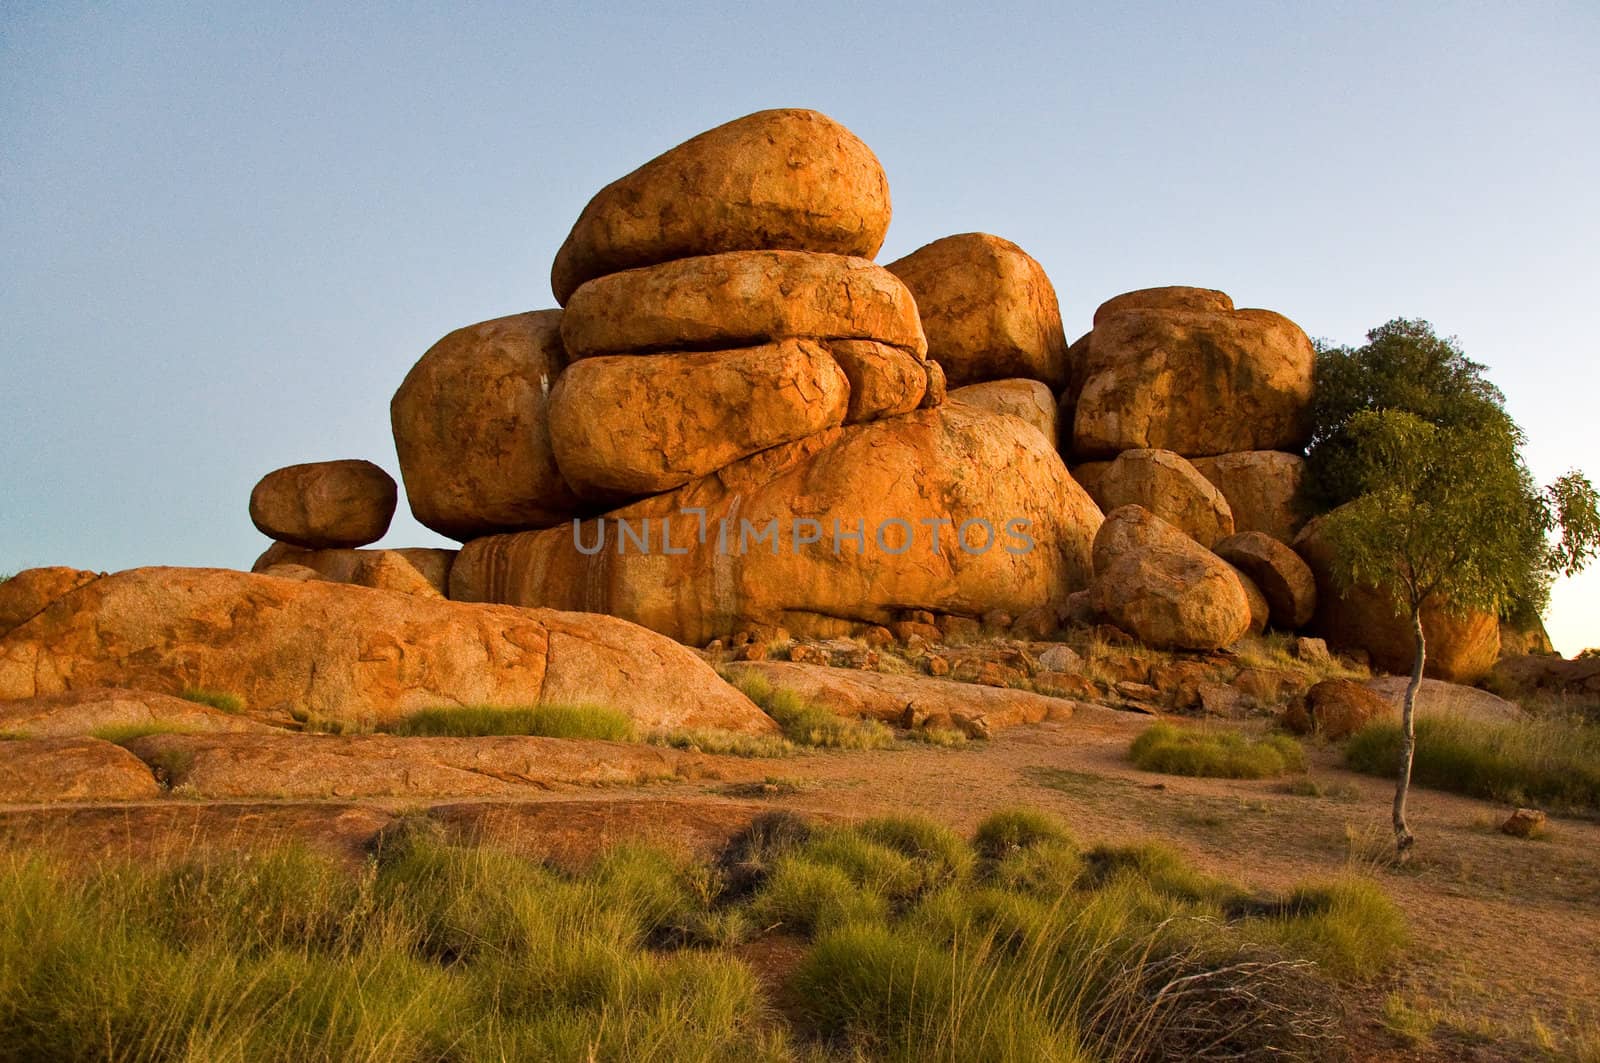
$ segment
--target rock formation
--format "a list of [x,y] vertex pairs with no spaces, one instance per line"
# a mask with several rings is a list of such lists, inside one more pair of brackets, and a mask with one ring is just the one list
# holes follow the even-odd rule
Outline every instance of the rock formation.
[[1235,531],[1232,510],[1222,494],[1185,459],[1170,451],[1142,449],[1125,450],[1095,477],[1091,495],[1106,513],[1125,505],[1138,505],[1178,528],[1208,549]]
[[391,476],[369,461],[351,459],[302,464],[279,469],[260,479],[250,495],[250,517],[260,532],[278,541],[308,549],[363,547],[379,539],[387,530],[397,504],[397,487]]

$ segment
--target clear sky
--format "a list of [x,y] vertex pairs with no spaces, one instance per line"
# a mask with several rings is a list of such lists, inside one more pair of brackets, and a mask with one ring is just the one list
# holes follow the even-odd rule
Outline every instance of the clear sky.
[[[1210,286],[1293,317],[1313,336],[1349,343],[1392,316],[1427,317],[1487,365],[1531,439],[1526,458],[1543,481],[1577,465],[1600,480],[1600,5],[1592,4],[781,4],[79,4],[8,1],[0,7],[0,571],[54,562],[107,570],[149,563],[247,565],[267,544],[247,520],[247,494],[258,476],[285,463],[366,456],[397,474],[386,404],[411,363],[445,331],[494,316],[550,306],[549,261],[585,202],[602,185],[700,130],[764,107],[812,106],[846,123],[879,154],[896,207],[884,262],[942,235],[982,229],[1016,240],[1043,263],[1057,286],[1070,337],[1086,329],[1094,306],[1122,290],[1169,284]],[[1600,643],[1600,571],[1560,586],[1548,626],[1565,652]],[[436,543],[401,507],[386,545]]]

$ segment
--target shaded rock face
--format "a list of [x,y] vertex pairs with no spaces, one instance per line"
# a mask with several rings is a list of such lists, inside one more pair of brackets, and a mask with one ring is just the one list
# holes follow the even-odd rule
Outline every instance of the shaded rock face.
[[1234,523],[1231,509],[1221,493],[1186,460],[1172,451],[1137,449],[1123,452],[1096,476],[1096,490],[1089,492],[1106,513],[1125,505],[1139,505],[1208,548],[1234,532]]
[[1223,539],[1214,546],[1214,551],[1221,557],[1246,573],[1262,591],[1270,607],[1271,624],[1282,631],[1293,631],[1305,626],[1313,618],[1317,600],[1317,588],[1311,568],[1291,548],[1263,532],[1244,532]]
[[1140,507],[1132,504],[1108,513],[1093,545],[1094,580],[1089,591],[1096,610],[1152,648],[1215,650],[1233,643],[1251,628],[1250,601],[1233,569],[1180,530]]
[[548,396],[565,363],[560,335],[561,311],[539,311],[503,317],[455,330],[434,344],[411,369],[390,403],[390,416],[402,477],[413,514],[422,525],[458,541],[501,531],[554,525],[571,518],[579,501],[562,479],[550,443],[547,419]]
[[272,730],[267,725],[177,697],[150,691],[107,688],[86,688],[42,697],[0,702],[0,730],[33,738],[84,736],[103,728],[136,727],[149,725],[170,726],[193,732],[263,732]]
[[1578,698],[1600,700],[1600,657],[1586,657],[1569,660],[1556,656],[1530,656],[1503,657],[1493,668],[1492,684],[1495,688],[1519,693],[1540,692]]
[[822,345],[812,341],[788,340],[738,351],[589,358],[571,365],[558,381],[550,399],[550,437],[565,480],[585,499],[608,501],[666,491],[758,451],[818,433],[844,422],[851,389],[846,375]]
[[814,110],[784,109],[758,112],[707,131],[661,155],[601,190],[587,205],[555,258],[550,281],[557,299],[564,306],[581,284],[600,276],[680,258],[734,250],[788,249],[873,257],[881,246],[892,214],[887,180],[874,153],[842,125]]
[[608,355],[743,348],[786,338],[871,340],[899,347],[920,358],[928,351],[917,304],[906,287],[894,274],[864,258],[790,251],[738,251],[678,260],[598,278],[575,291],[561,319],[562,341],[572,360]]
[[1045,438],[1053,444],[1057,437],[1057,402],[1049,387],[1040,381],[1025,379],[1004,379],[969,385],[955,389],[949,393],[948,399],[987,410],[993,413],[1016,417],[1036,427]]
[[62,566],[52,566],[28,569],[0,582],[0,637],[25,623],[53,602],[67,593],[99,577],[98,573]]
[[845,421],[852,424],[911,412],[917,408],[937,406],[945,400],[943,377],[937,363],[925,362],[907,350],[873,341],[849,340],[832,340],[824,344],[849,381],[849,397]]
[[952,387],[1008,378],[1035,378],[1059,389],[1066,381],[1066,344],[1056,292],[1041,266],[1014,243],[990,234],[967,233],[936,240],[886,267],[903,281],[915,297],[928,338],[929,356],[941,364]]
[[257,483],[250,496],[250,516],[257,529],[272,539],[308,549],[361,547],[376,541],[387,531],[397,503],[397,486],[390,475],[373,463],[364,460],[350,459],[291,465],[268,474]]
[[1180,310],[1134,309],[1103,315],[1092,334],[1083,369],[1085,381],[1076,401],[1073,450],[1078,458],[1111,457],[1128,448],[1169,449],[1188,457],[1264,449],[1299,450],[1308,438],[1314,352],[1305,334],[1290,320],[1265,309],[1207,313]]
[[1303,704],[1292,705],[1284,714],[1282,722],[1286,730],[1301,735],[1317,734],[1329,740],[1336,741],[1350,737],[1371,721],[1395,716],[1395,709],[1388,700],[1359,683],[1342,679],[1330,679],[1316,684],[1308,690]]
[[158,798],[162,791],[149,767],[134,754],[110,742],[90,737],[67,737],[7,741],[4,745],[4,756],[0,756],[0,803],[24,803],[70,801],[132,801]]
[[[1294,549],[1311,568],[1317,587],[1317,604],[1310,628],[1338,652],[1366,652],[1374,669],[1399,674],[1409,673],[1414,663],[1414,639],[1409,619],[1392,596],[1372,587],[1340,587],[1332,578],[1333,546],[1321,532],[1323,518],[1309,522],[1295,540]],[[1426,648],[1425,675],[1463,685],[1478,682],[1490,672],[1499,654],[1499,623],[1493,614],[1479,611],[1453,612],[1444,605],[1431,603],[1422,610]]]
[[[758,625],[778,625],[800,634],[833,635],[895,620],[902,609],[922,609],[977,617],[995,608],[1016,615],[1061,599],[1089,582],[1090,547],[1101,516],[1038,432],[1019,421],[956,403],[899,417],[835,429],[759,453],[671,492],[627,506],[581,527],[485,538],[467,545],[452,570],[451,597],[610,613],[695,645]],[[968,521],[966,533],[967,550],[956,544],[957,531]]]
[[110,575],[69,594],[46,614],[0,641],[0,699],[29,698],[115,683],[165,692],[197,687],[234,693],[255,717],[309,714],[336,720],[382,722],[424,708],[456,704],[598,703],[613,706],[647,727],[708,726],[748,732],[771,731],[773,723],[689,650],[616,618],[464,604],[317,581],[299,582],[222,570],[149,568]]
[[[369,559],[379,553],[393,554],[407,562],[441,595],[447,592],[449,572],[458,551],[439,548],[402,548],[386,551],[349,549],[305,550],[276,542],[254,561],[251,572],[268,573],[270,569],[291,566],[307,569],[331,582],[359,584],[358,573]],[[273,571],[273,575],[296,577],[300,575]]]
[[1241,532],[1258,531],[1290,544],[1306,520],[1297,501],[1305,478],[1305,461],[1301,456],[1280,451],[1247,451],[1192,459],[1193,466],[1219,489],[1228,502],[1234,518],[1235,530]]
[[1250,619],[1248,634],[1261,635],[1270,624],[1270,604],[1261,589],[1247,573],[1236,565],[1230,564],[1230,568],[1238,579],[1249,604]]
[[1502,658],[1508,657],[1532,655],[1541,656],[1559,656],[1546,630],[1542,619],[1536,619],[1532,625],[1524,628],[1510,622],[1502,620],[1500,625],[1501,653]]

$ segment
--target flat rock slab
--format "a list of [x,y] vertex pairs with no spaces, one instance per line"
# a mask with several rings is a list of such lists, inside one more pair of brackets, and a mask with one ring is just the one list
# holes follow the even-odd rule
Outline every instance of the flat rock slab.
[[88,737],[40,738],[0,741],[0,803],[39,803],[63,801],[118,801],[151,799],[160,795],[161,788],[148,766],[129,751],[108,741]]
[[634,785],[658,780],[691,778],[750,779],[765,774],[756,762],[710,756],[642,744],[532,737],[406,738],[384,735],[188,735],[164,734],[130,740],[128,748],[155,767],[177,795],[212,799],[258,797],[294,799],[405,796],[430,797],[509,796],[569,786]]
[[1026,691],[977,685],[942,679],[895,675],[789,662],[739,662],[726,666],[730,675],[758,674],[776,687],[785,688],[822,705],[841,716],[867,717],[897,724],[908,718],[948,714],[954,723],[982,721],[991,730],[1022,724],[1070,718],[1077,702]]
[[[1419,714],[1456,717],[1486,722],[1508,722],[1524,719],[1525,715],[1518,705],[1477,688],[1424,678],[1418,692],[1417,709]],[[1386,676],[1370,680],[1364,685],[1398,707],[1402,706],[1408,678],[1403,676]]]
[[193,732],[276,732],[273,727],[171,695],[147,691],[106,688],[89,688],[16,701],[0,701],[0,733],[11,733],[33,738],[84,736],[103,729],[151,726]]

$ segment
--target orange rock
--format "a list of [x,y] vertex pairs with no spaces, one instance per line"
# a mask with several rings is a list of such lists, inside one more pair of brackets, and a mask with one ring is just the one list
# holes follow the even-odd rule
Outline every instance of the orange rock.
[[[891,419],[834,429],[754,455],[676,490],[629,505],[580,527],[477,539],[465,547],[452,570],[451,598],[543,605],[619,615],[695,646],[758,622],[781,623],[797,634],[824,637],[850,634],[864,624],[888,624],[909,606],[970,615],[998,608],[1017,615],[1088,585],[1089,552],[1100,515],[1040,434],[1017,420],[953,403]],[[647,522],[652,547],[647,554],[637,544]],[[966,549],[955,541],[966,524]],[[633,539],[620,534],[625,519]]]
[[549,394],[566,361],[560,340],[561,311],[542,311],[513,315],[457,329],[434,344],[411,369],[390,403],[390,419],[411,512],[422,525],[458,541],[495,532],[552,526],[568,520],[577,511],[578,500],[562,479],[550,445],[546,408]]
[[1097,475],[1096,489],[1090,492],[1103,511],[1108,512],[1125,505],[1139,505],[1182,531],[1207,549],[1234,532],[1234,523],[1231,509],[1222,494],[1185,459],[1168,450],[1135,449],[1125,451]]
[[1190,459],[1193,466],[1222,492],[1233,514],[1235,530],[1241,532],[1260,531],[1288,544],[1306,521],[1298,502],[1305,474],[1305,461],[1299,455],[1270,450],[1242,452]]
[[558,302],[565,304],[579,285],[595,277],[680,258],[738,250],[788,249],[874,257],[883,241],[891,216],[888,184],[880,164],[869,148],[839,123],[813,110],[786,109],[757,112],[705,132],[661,155],[603,189],[588,203],[556,257],[550,279]]
[[161,789],[149,767],[130,752],[110,742],[90,737],[70,737],[14,740],[4,743],[4,756],[0,756],[0,803],[32,803],[66,801],[138,801],[160,797]]
[[350,582],[359,586],[432,598],[442,597],[441,592],[403,555],[396,551],[381,550],[369,552],[356,567]]
[[1271,611],[1270,623],[1282,631],[1294,631],[1305,626],[1313,617],[1317,601],[1317,589],[1314,574],[1298,554],[1278,540],[1262,532],[1243,532],[1226,538],[1216,544],[1213,549],[1218,555],[1248,575],[1264,594]]
[[386,532],[397,504],[397,486],[390,475],[373,463],[364,460],[350,459],[293,465],[271,472],[257,483],[250,496],[250,516],[257,529],[272,539],[309,549],[359,547],[374,542]]
[[646,727],[717,727],[748,732],[770,731],[774,724],[690,650],[633,625],[607,617],[456,603],[318,581],[298,582],[216,569],[145,568],[110,575],[80,589],[36,622],[0,640],[0,699],[28,698],[114,683],[171,693],[192,686],[240,695],[253,715],[308,714],[341,721],[383,722],[420,709],[454,704],[515,705],[593,703],[615,707]]
[[606,501],[667,491],[756,452],[837,426],[845,417],[851,387],[844,373],[818,342],[787,340],[738,351],[591,358],[572,364],[557,382],[550,398],[550,437],[564,479],[584,498]]
[[1230,563],[1229,567],[1237,577],[1249,603],[1250,619],[1249,634],[1260,635],[1265,631],[1270,622],[1270,604],[1261,589],[1244,570]]
[[845,423],[855,423],[908,413],[922,405],[930,384],[930,368],[937,369],[936,365],[922,361],[909,351],[874,341],[854,340],[832,340],[824,344],[849,381],[849,398]]
[[26,623],[57,599],[99,577],[98,573],[61,566],[52,566],[24,570],[0,582],[0,637]]
[[20,700],[0,701],[0,732],[12,732],[34,738],[84,736],[103,728],[135,727],[158,725],[196,732],[271,731],[265,724],[175,696],[150,691],[109,688],[86,688],[53,695]]
[[434,589],[442,595],[447,591],[449,571],[458,551],[439,548],[401,548],[389,551],[349,549],[305,550],[282,543],[275,543],[254,562],[251,572],[267,574],[272,569],[288,566],[307,568],[327,580],[342,583],[357,583],[356,573],[367,559],[380,552],[393,553],[406,561],[420,573]]
[[1248,631],[1251,623],[1250,602],[1236,574],[1228,565],[1173,526],[1138,506],[1124,506],[1108,514],[1095,540],[1093,551],[1095,578],[1090,590],[1097,610],[1151,647],[1204,650],[1217,649],[1231,644]]
[[955,389],[948,394],[949,400],[961,402],[999,414],[1017,417],[1034,426],[1053,446],[1057,438],[1057,403],[1048,386],[1038,380],[1006,379],[973,384]]
[[1013,242],[989,234],[967,233],[936,240],[886,267],[903,280],[914,295],[928,339],[929,356],[941,364],[952,387],[992,380],[1021,377],[1040,380],[1057,389],[1066,382],[1066,344],[1056,292],[1041,266]]
[[739,251],[678,260],[598,278],[574,292],[561,319],[562,339],[569,359],[674,351],[741,348],[788,338],[869,340],[900,347],[921,359],[927,349],[916,303],[904,284],[886,269],[862,258],[791,251]]
[[1172,310],[1205,313],[1231,313],[1236,308],[1228,294],[1216,290],[1182,286],[1168,286],[1136,290],[1112,297],[1097,308],[1093,316],[1093,324],[1097,327],[1105,320],[1119,313],[1135,310]]
[[1395,709],[1385,699],[1358,683],[1349,680],[1331,679],[1316,684],[1307,691],[1303,704],[1292,705],[1285,713],[1282,722],[1286,730],[1299,734],[1318,734],[1334,742],[1349,737],[1373,720],[1395,715]]

